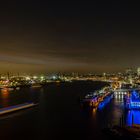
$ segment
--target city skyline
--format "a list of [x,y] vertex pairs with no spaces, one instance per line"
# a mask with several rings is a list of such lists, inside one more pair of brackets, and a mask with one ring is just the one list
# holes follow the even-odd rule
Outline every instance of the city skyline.
[[139,7],[135,4],[128,2],[124,4],[120,1],[105,3],[85,1],[83,0],[79,3],[78,1],[54,1],[27,3],[18,3],[10,2],[2,5],[0,15],[1,19],[0,28],[0,72],[20,72],[35,73],[58,72],[79,72],[84,73],[93,72],[97,73],[108,72],[121,72],[129,67],[136,68],[140,66],[139,61],[140,58],[139,53],[140,49],[139,34]]

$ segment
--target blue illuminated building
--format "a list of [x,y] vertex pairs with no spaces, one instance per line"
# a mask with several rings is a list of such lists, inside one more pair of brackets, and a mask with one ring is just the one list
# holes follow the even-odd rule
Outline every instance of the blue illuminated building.
[[140,109],[140,93],[137,91],[132,91],[132,92],[126,95],[125,100],[125,104],[127,109]]

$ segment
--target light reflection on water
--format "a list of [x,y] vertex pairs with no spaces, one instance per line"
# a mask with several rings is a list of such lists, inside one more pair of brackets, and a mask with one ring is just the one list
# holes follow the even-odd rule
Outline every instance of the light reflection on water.
[[127,111],[126,119],[126,123],[129,127],[130,126],[133,124],[139,124],[140,126],[140,111],[138,110],[129,110],[130,111]]
[[9,102],[9,95],[10,93],[8,89],[2,89],[1,92],[1,97],[2,101],[1,99],[1,104],[4,108],[4,106],[8,106]]
[[2,96],[0,96],[4,99],[8,97],[9,96],[9,92],[8,89],[3,89],[1,90]]
[[93,108],[92,112],[93,120],[96,121],[97,109],[98,108]]
[[40,88],[38,89],[27,88],[23,88],[19,90],[20,89],[15,89],[3,88],[5,89],[1,89],[0,92],[0,108],[6,107],[10,106],[24,103],[34,101],[34,102],[38,102],[39,98],[39,94],[41,93]]
[[[95,109],[88,111],[84,110],[79,107],[80,102],[76,100],[78,96],[85,95],[86,92],[96,86],[86,84],[86,82],[82,83],[62,84],[60,86],[56,85],[52,85],[44,87],[40,89],[34,88],[35,89],[30,88],[20,89],[22,90],[7,91],[5,90],[0,92],[0,100],[2,105],[6,104],[6,100],[10,105],[17,103],[24,103],[24,102],[32,99],[39,100],[39,106],[30,110],[27,112],[18,113],[18,115],[14,114],[8,119],[10,121],[1,121],[0,130],[2,134],[6,135],[10,133],[15,133],[17,137],[18,132],[24,132],[31,136],[31,139],[39,138],[35,136],[42,136],[40,139],[44,136],[49,140],[53,135],[57,139],[62,138],[58,135],[66,136],[65,140],[69,134],[73,138],[77,133],[77,139],[85,140],[86,139],[92,139],[99,135],[100,130],[109,124],[115,124],[113,125],[119,124],[119,121],[123,114],[125,114],[126,120],[126,124],[131,125],[132,115],[134,113],[134,123],[140,124],[140,118],[139,120],[140,112],[138,111],[128,111],[130,112],[125,111],[124,106],[123,99],[123,95],[114,96],[114,99],[107,104],[102,110]],[[9,128],[10,125],[16,127],[13,129]]]
[[[97,121],[99,118],[99,121],[103,121],[100,119],[104,119],[106,123],[106,119],[109,126],[110,124],[113,125],[120,125],[120,120],[122,117],[124,121],[124,125],[131,126],[133,122],[133,124],[139,124],[140,126],[140,110],[126,110],[124,106],[124,100],[123,102],[124,96],[125,95],[115,95],[113,100],[101,110],[95,109],[92,110],[92,115],[93,121]],[[99,117],[102,116],[101,118]]]
[[121,103],[123,102],[124,95],[120,94],[122,95],[114,95],[115,101]]
[[126,125],[129,126],[131,126],[133,124],[139,124],[140,126],[140,110],[125,110],[124,106],[124,102],[123,101],[124,95],[115,95],[114,97],[114,101],[115,103],[114,104],[116,107],[114,111],[114,117],[119,118],[120,115],[120,117],[125,116],[124,120]]

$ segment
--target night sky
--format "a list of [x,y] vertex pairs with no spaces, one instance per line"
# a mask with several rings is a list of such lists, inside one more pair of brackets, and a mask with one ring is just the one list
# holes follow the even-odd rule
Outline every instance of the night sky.
[[93,72],[97,73],[104,72],[118,72],[130,67],[135,68],[140,66],[140,9],[138,4],[128,3],[122,3],[119,0],[111,2],[97,0],[98,2],[94,1],[82,0],[80,1],[73,0],[62,1],[56,0],[46,1],[45,2],[41,1],[23,2],[8,2],[0,5],[0,72],[19,72],[36,73],[59,72]]

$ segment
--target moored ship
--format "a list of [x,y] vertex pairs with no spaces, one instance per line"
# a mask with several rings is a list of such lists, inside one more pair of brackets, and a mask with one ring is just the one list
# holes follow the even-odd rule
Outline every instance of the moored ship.
[[109,90],[111,89],[107,87],[101,90],[97,91],[96,91],[92,93],[90,93],[84,97],[84,99],[82,101],[83,105],[87,107],[98,108],[100,108],[107,103],[113,98],[113,94],[111,90]]
[[20,104],[7,107],[3,108],[0,109],[0,115],[3,115],[14,112],[25,109],[30,108],[37,105],[37,103],[29,102],[21,104]]

